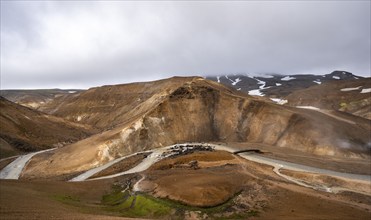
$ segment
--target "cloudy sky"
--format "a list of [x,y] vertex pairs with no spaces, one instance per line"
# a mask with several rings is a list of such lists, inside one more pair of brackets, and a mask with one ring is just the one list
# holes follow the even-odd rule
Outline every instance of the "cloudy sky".
[[273,1],[199,2],[193,1],[177,2],[81,1],[1,1],[1,89],[30,88],[86,88],[100,85],[152,80],[177,75],[215,75],[229,73],[265,73],[300,74],[305,73],[324,74],[336,69],[346,70],[358,75],[370,76],[370,1],[353,1]]

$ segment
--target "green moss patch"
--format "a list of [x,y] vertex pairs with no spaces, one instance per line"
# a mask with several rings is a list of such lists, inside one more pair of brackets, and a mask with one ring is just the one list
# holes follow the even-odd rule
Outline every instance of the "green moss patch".
[[194,207],[188,206],[172,200],[166,199],[161,199],[145,194],[132,194],[128,191],[122,192],[117,189],[110,194],[103,196],[102,201],[103,209],[108,212],[117,215],[128,217],[142,217],[163,219],[171,216],[171,219],[184,219],[185,214],[188,212],[197,212],[201,216],[207,215],[213,219],[247,219],[248,217],[257,216],[258,212],[253,210],[249,210],[245,212],[238,211],[238,213],[227,216],[225,214],[234,204],[233,198],[227,202],[218,206],[206,208]]
[[128,191],[124,192],[115,192],[111,194],[104,196],[102,200],[103,205],[105,205],[104,209],[107,211],[120,213],[122,216],[133,217],[158,217],[169,215],[172,210],[171,206],[167,204],[159,199],[149,196],[143,194],[135,195],[130,195]]

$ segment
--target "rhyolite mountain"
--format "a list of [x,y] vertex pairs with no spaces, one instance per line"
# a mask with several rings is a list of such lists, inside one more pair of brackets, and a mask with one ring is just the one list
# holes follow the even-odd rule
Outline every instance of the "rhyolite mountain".
[[359,157],[369,157],[371,140],[369,134],[371,128],[369,120],[350,115],[333,115],[311,110],[279,105],[246,94],[213,81],[198,77],[175,77],[157,81],[98,87],[62,98],[53,99],[41,108],[44,111],[67,120],[93,126],[101,131],[97,134],[49,153],[47,157],[43,155],[37,155],[32,159],[36,165],[27,167],[24,174],[42,177],[46,177],[71,174],[90,169],[122,156],[137,152],[183,142],[241,142],[262,143],[283,149],[293,149],[313,155],[326,155],[340,158]]
[[324,84],[314,86],[304,89],[296,91],[286,97],[287,101],[287,105],[294,106],[313,106],[322,109],[330,109],[345,112],[371,120],[371,78],[362,78],[364,79],[359,79],[335,81],[328,82]]
[[258,75],[244,74],[229,74],[217,76],[209,76],[205,78],[215,81],[244,92],[250,94],[256,93],[255,90],[259,90],[261,96],[266,96],[272,98],[281,98],[286,96],[296,91],[327,82],[333,81],[337,81],[358,79],[362,79],[363,77],[353,75],[352,73],[345,71],[341,71],[337,70],[329,74],[322,75],[304,74],[289,75],[273,74],[262,74]]
[[85,90],[77,89],[64,90],[60,89],[36,89],[34,90],[0,90],[0,95],[11,101],[21,105],[35,109],[37,109],[41,106],[47,103],[55,98],[64,96],[76,93],[76,94]]
[[324,75],[287,75],[267,74],[258,76],[254,76],[239,74],[232,74],[223,76],[211,77],[207,78],[251,95],[264,97],[277,103],[292,106],[311,106],[325,110],[346,112],[367,119],[371,119],[371,78],[367,78],[356,76],[351,73],[344,71],[333,71],[332,73]]
[[[327,82],[334,82],[345,81],[357,79],[362,79],[363,77],[354,75],[346,71],[341,71],[337,70],[329,74],[321,75],[316,75],[308,74],[304,75],[266,74],[252,75],[254,74],[230,74],[215,76],[205,76],[206,79],[212,80],[241,91],[253,95],[259,92],[261,96],[266,96],[270,98],[283,98],[294,92]],[[75,96],[85,90],[73,89],[68,90],[54,89],[42,89],[38,90],[0,90],[0,95],[11,101],[22,105],[36,109],[43,110],[42,107],[44,106],[52,100],[57,98],[60,99],[71,96]]]
[[255,90],[259,90],[261,96],[276,97],[284,97],[290,94],[295,91],[307,88],[311,86],[333,81],[357,79],[361,79],[364,78],[360,76],[356,76],[349,72],[336,70],[329,74],[322,75],[304,74],[285,75],[277,74],[262,74],[258,75],[246,74],[231,74],[216,76],[207,76],[206,78],[223,84],[227,86],[232,87],[243,92],[252,94]]
[[28,152],[64,146],[85,138],[93,134],[95,130],[91,126],[74,123],[55,116],[45,114],[12,102],[0,96],[0,156],[1,158]]

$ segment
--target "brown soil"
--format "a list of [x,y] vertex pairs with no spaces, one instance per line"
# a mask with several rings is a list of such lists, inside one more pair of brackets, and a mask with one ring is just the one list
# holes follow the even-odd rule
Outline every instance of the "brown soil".
[[234,162],[231,160],[235,160],[235,157],[229,153],[224,151],[216,151],[212,152],[196,152],[182,156],[174,158],[167,158],[160,161],[150,167],[149,171],[156,170],[167,170],[172,168],[185,167],[192,161],[197,161],[200,167],[204,167],[211,164],[222,165]]
[[[272,167],[247,161],[237,156],[218,151],[216,152],[201,152],[160,161],[164,164],[188,164],[194,155],[198,160],[199,164],[221,162],[204,168],[193,169],[185,167],[174,167],[167,169],[152,169],[142,173],[146,177],[139,186],[152,184],[151,194],[157,196],[199,206],[207,206],[228,201],[222,211],[213,217],[238,216],[242,213],[257,213],[247,219],[370,219],[371,215],[371,206],[366,197],[353,193],[332,194],[313,190],[295,185],[276,175],[272,171]],[[98,181],[76,182],[62,182],[20,181],[0,180],[0,216],[5,219],[117,219],[106,215],[114,214],[105,212],[99,207],[102,196],[112,191],[112,184],[119,184],[126,183],[131,176]],[[242,216],[233,219],[246,219],[246,215]],[[231,161],[234,164],[228,165]]]
[[[288,101],[288,105],[295,106],[315,106],[323,109],[327,109],[338,110],[353,114],[367,119],[371,119],[371,98],[369,93],[360,93],[362,89],[369,88],[371,87],[371,78],[363,78],[365,79],[349,80],[344,80],[328,82],[297,91],[287,96],[286,98]],[[348,88],[355,88],[361,86],[361,88],[357,90],[349,91],[341,91],[341,89]]]
[[16,157],[13,157],[9,158],[0,160],[0,170],[1,170],[6,167],[6,166],[18,158]]
[[[50,175],[41,177],[38,175],[34,175],[33,173],[25,172],[23,171],[20,176],[19,179],[24,180],[35,180],[54,181],[66,181],[70,180],[74,177],[79,175],[83,173],[84,171],[73,172],[69,173],[61,173],[54,175]],[[44,160],[52,155],[52,152],[48,151],[50,152],[45,152],[38,155],[40,157],[32,157],[26,165],[24,169],[25,170],[29,166],[37,166],[40,161],[40,160]]]
[[1,219],[28,219],[76,219],[87,220],[94,219],[98,220],[119,219],[130,219],[111,216],[101,210],[99,204],[103,195],[107,193],[111,190],[112,180],[100,181],[94,181],[74,183],[68,182],[36,182],[24,181],[0,180],[0,213]]
[[161,170],[153,171],[147,175],[149,180],[153,179],[153,183],[157,186],[153,193],[156,197],[167,198],[192,206],[208,207],[222,204],[232,197],[241,190],[244,183],[248,181],[248,178],[243,177],[239,172],[234,172],[238,169],[234,166],[227,166],[223,167],[217,167],[198,170],[187,170],[181,169]]
[[147,155],[148,157],[148,153],[146,154],[135,155],[121,161],[98,173],[97,173],[89,178],[90,179],[111,175],[116,173],[120,173],[128,170],[134,167],[140,163]]
[[74,90],[73,89],[74,93],[70,93],[71,90],[51,89],[37,89],[35,90],[1,90],[1,96],[2,96],[11,101],[29,108],[38,109],[39,107],[44,105],[52,100],[57,97],[66,96],[75,96],[83,90]]
[[1,126],[0,133],[0,157],[7,157],[24,152],[34,151],[67,145],[92,135],[95,131],[91,126],[83,125],[75,123],[53,116],[45,114],[11,102],[0,96],[0,105],[1,109],[0,114],[0,122]]
[[322,155],[318,155],[314,156],[302,151],[277,146],[273,146],[259,143],[237,143],[221,143],[224,145],[229,146],[233,148],[241,150],[248,149],[259,149],[264,153],[264,157],[267,157],[280,160],[301,164],[319,168],[332,170],[340,172],[360,174],[371,175],[371,171],[370,167],[371,159],[369,158],[353,158],[343,159],[330,156]]
[[[355,219],[363,219],[365,220],[370,219],[371,215],[370,207],[366,209],[344,203],[339,196],[319,192],[315,192],[295,186],[287,186],[274,186],[270,191],[269,201],[265,212],[261,212],[257,218],[251,218],[254,219],[309,219],[307,220],[316,219],[336,219],[341,220],[346,219],[350,220]],[[348,200],[350,198],[344,198]]]
[[370,204],[371,204],[371,184],[370,182],[360,181],[352,181],[334,177],[311,173],[306,173],[286,170],[282,169],[284,170],[280,170],[281,173],[312,184],[324,185],[328,187],[343,188],[349,189],[350,191],[363,192],[369,195],[368,200],[363,203]]
[[[253,217],[252,219],[353,219],[368,219],[371,214],[370,197],[358,194],[342,193],[337,195],[328,193],[321,192],[295,185],[276,175],[272,171],[272,167],[251,162],[238,157],[235,159],[225,160],[224,162],[212,167],[196,169],[186,168],[175,164],[186,164],[193,158],[189,155],[187,155],[162,161],[157,164],[149,171],[145,173],[145,179],[140,183],[140,187],[156,196],[175,200],[187,204],[199,206],[209,206],[222,203],[232,198],[232,206],[226,210],[223,217],[234,214],[253,210],[259,212],[259,217]],[[195,156],[204,160],[212,161],[226,152],[202,152],[202,156],[199,155]],[[231,161],[235,163],[232,165],[225,165]]]

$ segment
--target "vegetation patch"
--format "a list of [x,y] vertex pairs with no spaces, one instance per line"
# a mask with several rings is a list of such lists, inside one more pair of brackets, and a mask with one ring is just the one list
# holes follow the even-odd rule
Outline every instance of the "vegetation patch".
[[120,191],[116,192],[110,194],[103,197],[102,201],[103,205],[105,205],[104,209],[107,211],[119,213],[124,216],[131,217],[151,217],[160,218],[158,217],[169,215],[173,208],[165,202],[153,197],[147,195],[141,194],[135,195],[137,194],[132,194],[128,191],[122,192]]
[[147,217],[160,219],[171,216],[171,219],[184,219],[186,214],[191,212],[198,213],[199,217],[206,216],[210,217],[213,219],[247,219],[248,217],[257,216],[258,212],[254,210],[237,210],[234,208],[235,204],[233,198],[222,204],[217,206],[204,208],[190,206],[168,199],[161,199],[145,194],[136,194],[127,190],[123,192],[116,189],[110,194],[103,196],[102,201],[103,209],[108,212],[127,217]]

